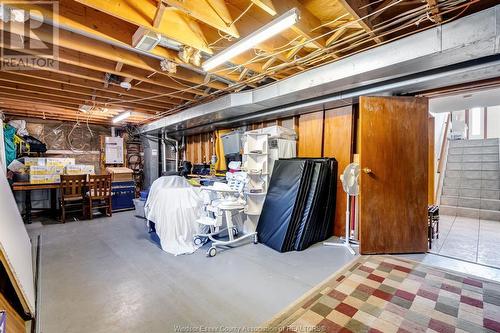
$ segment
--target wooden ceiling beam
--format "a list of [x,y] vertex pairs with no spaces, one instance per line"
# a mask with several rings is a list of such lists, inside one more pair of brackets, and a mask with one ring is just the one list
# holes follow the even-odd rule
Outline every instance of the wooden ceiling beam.
[[[122,101],[126,103],[138,103],[136,102],[131,102],[135,99],[127,96],[119,96],[115,94],[100,90],[69,85],[61,83],[57,84],[53,84],[49,81],[45,80],[42,78],[32,78],[24,76],[11,75],[10,73],[1,72],[0,81],[26,85],[37,88],[51,89],[56,91],[67,92],[83,95],[88,98],[94,96],[111,101],[117,102]],[[143,106],[148,106],[162,108],[167,108],[178,104],[167,104],[152,100],[146,100],[138,102]]]
[[260,8],[270,15],[273,16],[277,15],[277,11],[275,7],[274,8],[273,0],[251,0],[252,3]]
[[[48,111],[59,112],[63,112],[59,106],[48,105],[40,103],[35,103],[28,101],[22,101],[18,99],[10,97],[2,97],[0,100],[3,106],[20,109],[27,108],[28,110],[32,108],[35,111],[41,110]],[[78,116],[88,115],[90,114],[98,118],[102,118],[104,119],[112,117],[122,112],[122,109],[116,109],[110,108],[105,112],[99,112],[93,111],[89,113],[83,113],[78,110],[78,107],[71,107],[73,106],[67,108],[67,110],[71,110],[75,112]],[[152,116],[147,114],[136,112],[138,113],[133,113],[134,117],[148,117]]]
[[[80,88],[95,90],[113,97],[120,98],[124,96],[135,99],[148,98],[147,101],[158,101],[166,104],[167,105],[177,105],[183,101],[179,99],[164,97],[149,98],[156,95],[155,94],[142,92],[136,90],[134,91],[127,91],[120,87],[111,84],[107,89],[104,89],[101,84],[92,80],[85,79],[77,77],[73,77],[58,73],[39,70],[31,70],[29,71],[20,71],[2,72],[2,77],[21,77],[25,80],[42,80],[48,85],[53,85],[57,86],[64,85],[68,85]],[[19,80],[13,79],[14,82]]]
[[[59,12],[55,17],[61,30],[71,31],[76,32],[81,35],[92,36],[94,40],[99,40],[112,45],[123,48],[129,48],[131,43],[132,36],[137,29],[137,26],[108,15],[102,12],[78,3],[73,0],[59,0]],[[176,51],[158,46],[146,53],[178,63],[181,62]],[[39,12],[45,17],[49,17],[55,14],[48,11],[45,7],[19,2],[15,6],[22,9],[32,9],[34,13]],[[1,3],[7,0],[0,0]]]
[[331,35],[328,39],[326,43],[327,47],[328,46],[332,44],[336,41],[340,39],[348,29],[341,27]]
[[[58,73],[60,73],[71,76],[98,82],[102,85],[104,82],[104,71],[95,70],[59,61],[58,68],[43,68],[42,70]],[[169,91],[166,87],[157,85],[157,84],[144,83],[142,84],[133,86],[133,90],[143,91],[155,94],[166,96],[166,94],[171,93],[173,97],[188,101],[195,101],[194,96],[186,93],[180,94],[173,90]],[[119,87],[119,85],[114,83],[110,83],[110,87],[112,85]],[[120,87],[125,92],[126,90]]]
[[[262,26],[271,21],[271,19],[262,16],[256,15],[250,10],[246,15],[242,16],[236,24],[240,33],[242,38],[249,35]],[[274,53],[276,48],[281,47],[290,41],[280,35],[276,35],[276,36],[263,42],[256,47],[270,53]],[[237,7],[232,4],[228,3],[228,8],[231,14],[235,16],[241,14],[241,9]],[[284,53],[280,53],[275,55],[281,61],[285,62],[289,61]]]
[[153,23],[153,27],[157,29],[160,27],[163,16],[165,12],[166,7],[161,0],[159,1],[158,2],[157,9],[154,18]]
[[157,8],[154,2],[148,1],[106,0],[74,0],[82,4],[108,14],[119,19],[158,33],[166,37],[212,55],[212,51],[208,44],[198,23],[191,18],[188,14],[176,8],[171,7],[166,8],[158,27],[154,27],[154,20]]
[[[114,62],[118,62],[150,72],[159,72],[159,76],[163,77],[165,82],[170,82],[170,88],[181,90],[185,87],[173,81],[168,74],[164,74],[161,70],[160,65],[160,61],[147,56],[140,55],[134,52],[112,46],[103,42],[97,41],[87,37],[60,29],[57,41],[59,47],[68,50],[74,50],[80,53],[89,55],[93,57],[105,59]],[[186,83],[201,84],[205,84],[204,76],[189,70],[187,70],[182,67],[178,67],[178,71],[173,76],[178,80],[185,81]],[[53,42],[52,33],[52,27],[44,25],[37,29],[37,38],[47,43]],[[22,24],[10,24],[3,27],[12,34],[25,35],[26,32]],[[223,89],[228,86],[220,82],[211,82],[206,85],[215,89]],[[196,93],[196,89],[191,92]]]
[[233,23],[233,18],[226,5],[226,1],[222,0],[202,0],[195,1],[173,0],[162,0],[166,3],[171,6],[179,9],[198,20],[203,22],[208,25],[229,35],[236,38],[240,37],[238,30]]
[[116,99],[111,99],[103,97],[96,93],[88,93],[84,94],[80,92],[76,92],[69,90],[62,90],[52,87],[43,87],[26,84],[8,82],[4,80],[3,75],[0,79],[0,88],[16,90],[26,92],[42,93],[51,96],[70,98],[79,101],[90,101],[102,104],[113,103],[113,105],[129,108],[135,108],[143,110],[147,110],[148,113],[156,114],[157,112],[161,112],[168,108],[163,106],[153,106],[149,105],[147,106],[138,102],[127,102],[126,100]]
[[363,29],[373,38],[376,43],[380,43],[383,41],[381,37],[377,37],[376,33],[374,31],[373,25],[377,23],[378,20],[371,21],[367,18],[363,18],[370,14],[370,0],[338,0],[347,11],[355,18]]
[[[76,122],[76,118],[71,116],[63,116],[53,112],[49,111],[38,113],[33,114],[28,111],[24,109],[20,110],[10,108],[5,110],[4,111],[6,117],[14,119],[25,118],[30,118],[46,120],[56,120],[63,121]],[[89,124],[104,125],[109,125],[111,121],[107,120],[103,120],[90,117],[88,121]]]
[[[19,89],[15,89],[4,87],[0,87],[0,92],[3,96],[8,95],[22,101],[28,101],[32,100],[43,101],[49,103],[53,103],[58,105],[62,105],[66,107],[72,107],[77,108],[81,105],[89,101],[82,99],[78,100],[76,98],[50,94],[50,93],[30,91],[31,92],[26,92]],[[123,110],[124,108],[141,113],[150,114],[156,114],[146,109],[140,108],[133,108],[129,106],[121,105],[113,105],[111,106],[105,106],[109,109],[118,109]],[[163,110],[164,112],[169,110]]]
[[326,44],[326,37],[322,36],[325,32],[325,30],[317,27],[322,26],[322,22],[314,15],[300,2],[296,0],[273,0],[272,2],[276,10],[278,16],[293,8],[297,8],[300,13],[300,20],[290,28],[294,31],[308,40],[313,40],[310,42],[319,48],[324,48]]
[[[110,125],[112,117],[110,116],[101,116],[94,114],[83,114],[79,111],[65,108],[56,108],[48,110],[41,108],[37,108],[36,104],[30,104],[25,107],[21,106],[13,106],[9,105],[3,110],[7,117],[21,117],[34,118],[48,120],[57,120],[77,122],[78,121],[83,122],[87,122],[95,124]],[[142,124],[148,121],[149,118],[131,115],[127,120],[128,123]]]
[[442,16],[440,13],[438,5],[438,0],[427,0],[427,3],[430,9],[431,14],[432,18],[437,22],[435,23],[441,23],[443,20]]
[[[29,102],[21,102],[18,100],[0,95],[0,100],[2,103],[3,110],[11,110],[26,111],[26,116],[33,116],[42,115],[39,113],[51,113],[60,117],[66,117],[74,121],[78,120],[82,121],[86,121],[87,118],[92,119],[97,119],[109,123],[112,118],[120,113],[120,110],[109,110],[106,112],[95,111],[87,113],[83,113],[78,110],[78,108],[72,107],[65,107],[41,104],[40,102],[33,103]],[[151,118],[151,115],[136,112],[131,115],[129,119],[143,121]]]
[[93,119],[105,121],[109,121],[112,116],[97,113],[85,114],[75,109],[71,109],[67,108],[64,109],[60,108],[46,109],[37,107],[33,108],[35,104],[29,104],[25,106],[13,104],[7,104],[6,109],[14,111],[25,111],[27,116],[39,116],[40,112],[46,114],[50,113],[54,116],[60,117],[63,119],[69,119],[76,120],[77,116],[79,120],[84,120],[88,117]]

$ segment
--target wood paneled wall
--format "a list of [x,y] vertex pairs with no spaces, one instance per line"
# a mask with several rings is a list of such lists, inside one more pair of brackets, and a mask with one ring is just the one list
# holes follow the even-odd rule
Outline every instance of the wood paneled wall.
[[335,223],[334,226],[334,235],[341,236],[345,234],[345,213],[347,206],[347,199],[340,179],[340,175],[348,164],[352,163],[353,149],[354,127],[354,111],[352,106],[348,106],[341,108],[333,109],[325,111],[324,125],[323,157],[333,157],[337,159],[338,164],[337,187]]
[[[334,228],[334,234],[341,237],[344,233],[345,225],[346,198],[340,179],[340,175],[346,166],[352,162],[354,129],[354,113],[352,105],[344,107],[311,113],[289,118],[257,123],[250,125],[249,129],[256,129],[274,125],[278,125],[290,128],[294,128],[298,135],[298,156],[315,158],[322,157],[334,157],[338,160],[337,197],[336,214]],[[209,162],[213,149],[209,138],[214,137],[213,133],[205,133],[187,137],[186,159],[194,163]]]
[[205,133],[188,136],[186,139],[186,160],[190,161],[195,164],[210,163],[211,157],[214,153],[214,144],[215,136],[213,132],[208,132],[210,133]]
[[318,112],[301,115],[298,121],[298,134],[299,138],[298,145],[298,157],[322,157],[323,147],[324,114],[323,110]]
[[[210,163],[211,156],[214,154],[214,148],[215,132],[209,132],[207,133],[197,134],[186,137],[186,160],[191,161],[193,164]],[[288,118],[256,123],[249,125],[248,128],[252,130],[275,125],[283,126],[297,130],[296,125],[299,117],[292,117]]]

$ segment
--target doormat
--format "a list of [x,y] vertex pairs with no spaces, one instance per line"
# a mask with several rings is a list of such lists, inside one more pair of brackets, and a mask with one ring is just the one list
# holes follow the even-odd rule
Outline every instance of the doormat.
[[425,265],[417,262],[390,256],[362,256],[335,275],[319,285],[264,325],[271,332],[384,332],[500,332],[500,284],[480,278]]

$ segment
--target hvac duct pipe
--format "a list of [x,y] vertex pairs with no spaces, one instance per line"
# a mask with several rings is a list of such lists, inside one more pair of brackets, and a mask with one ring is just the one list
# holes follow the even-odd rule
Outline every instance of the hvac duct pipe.
[[165,130],[162,130],[161,135],[161,146],[162,164],[162,174],[163,176],[166,172],[167,171],[166,166],[166,160],[167,162],[166,155],[166,149],[165,134]]
[[254,112],[249,114],[222,120],[210,122],[203,125],[172,132],[177,135],[186,135],[199,133],[217,128],[226,128],[231,126],[284,117],[305,113],[317,111],[325,107],[330,108],[340,107],[343,105],[353,104],[359,96],[366,96],[375,94],[380,95],[388,95],[411,94],[420,91],[436,87],[445,86],[452,82],[460,83],[494,77],[500,70],[500,56],[492,56],[479,60],[475,60],[465,64],[458,64],[435,70],[425,72],[366,86],[360,88],[348,90],[320,98],[316,98],[306,101],[299,102],[288,106],[273,108],[259,112]]
[[179,142],[176,140],[172,138],[169,138],[165,132],[164,130],[164,139],[172,144],[173,142],[175,149],[175,167],[174,171],[177,172],[179,168]]

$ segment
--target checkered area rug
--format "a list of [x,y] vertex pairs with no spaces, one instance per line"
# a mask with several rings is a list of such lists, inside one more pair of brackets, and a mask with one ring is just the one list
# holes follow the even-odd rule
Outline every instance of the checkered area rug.
[[469,276],[424,265],[419,263],[388,256],[366,256],[358,259],[344,270],[313,290],[300,300],[265,325],[271,331],[290,332],[446,332],[500,332],[500,284]]

